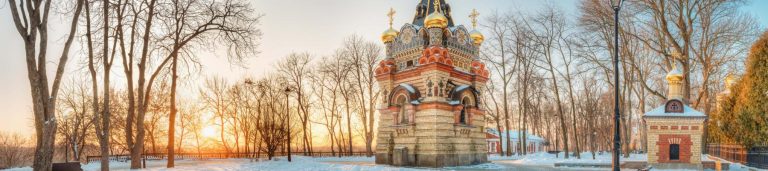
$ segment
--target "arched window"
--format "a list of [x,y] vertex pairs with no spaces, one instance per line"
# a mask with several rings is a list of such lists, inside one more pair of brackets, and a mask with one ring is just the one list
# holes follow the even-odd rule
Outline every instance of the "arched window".
[[469,97],[464,97],[461,102],[462,107],[459,118],[459,123],[462,124],[467,124],[467,118],[468,112],[470,105],[470,101]]
[[401,95],[397,97],[396,104],[399,108],[398,115],[398,123],[401,124],[409,123],[408,117],[406,113],[406,103],[407,101],[405,95]]
[[669,106],[671,106],[670,109],[674,111],[680,110],[678,109],[681,108],[677,105],[679,104],[673,103]]

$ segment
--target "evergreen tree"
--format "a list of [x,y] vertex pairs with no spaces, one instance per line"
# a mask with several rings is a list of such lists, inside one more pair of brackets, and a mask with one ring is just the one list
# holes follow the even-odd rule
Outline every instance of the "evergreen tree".
[[768,32],[764,32],[752,47],[746,62],[746,72],[734,88],[732,97],[736,98],[733,108],[733,113],[735,116],[736,125],[731,125],[739,128],[733,130],[737,133],[733,137],[741,144],[750,147],[757,145],[765,145],[765,142],[768,142]]

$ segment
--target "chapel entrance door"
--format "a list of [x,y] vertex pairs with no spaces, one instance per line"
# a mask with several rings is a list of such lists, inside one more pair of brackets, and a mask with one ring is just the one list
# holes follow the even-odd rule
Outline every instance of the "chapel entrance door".
[[670,160],[679,160],[679,144],[670,144],[669,159]]

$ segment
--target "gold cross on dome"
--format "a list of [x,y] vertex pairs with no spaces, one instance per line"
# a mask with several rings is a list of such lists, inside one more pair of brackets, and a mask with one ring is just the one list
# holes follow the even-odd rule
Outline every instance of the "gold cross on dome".
[[475,28],[477,24],[477,17],[481,14],[479,13],[478,13],[476,9],[475,10],[474,8],[469,16],[471,19],[472,24],[473,28]]
[[434,10],[436,10],[433,12],[437,12],[441,10],[439,4],[440,4],[439,0],[437,0],[433,2],[434,6]]
[[391,28],[393,24],[393,18],[396,13],[396,11],[392,8],[390,8],[390,10],[387,14],[387,15],[389,18],[389,24]]

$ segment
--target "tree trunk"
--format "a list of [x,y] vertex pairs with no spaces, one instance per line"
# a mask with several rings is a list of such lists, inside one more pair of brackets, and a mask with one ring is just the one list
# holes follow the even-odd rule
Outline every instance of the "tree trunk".
[[[175,124],[177,111],[176,98],[177,84],[178,76],[177,72],[178,68],[177,69],[178,59],[178,50],[174,50],[172,57],[171,69],[172,75],[171,87],[170,96],[170,112],[168,124],[169,129],[168,136],[168,148],[167,146],[168,155],[167,168],[173,168],[175,164]],[[175,44],[174,49],[178,48]]]

